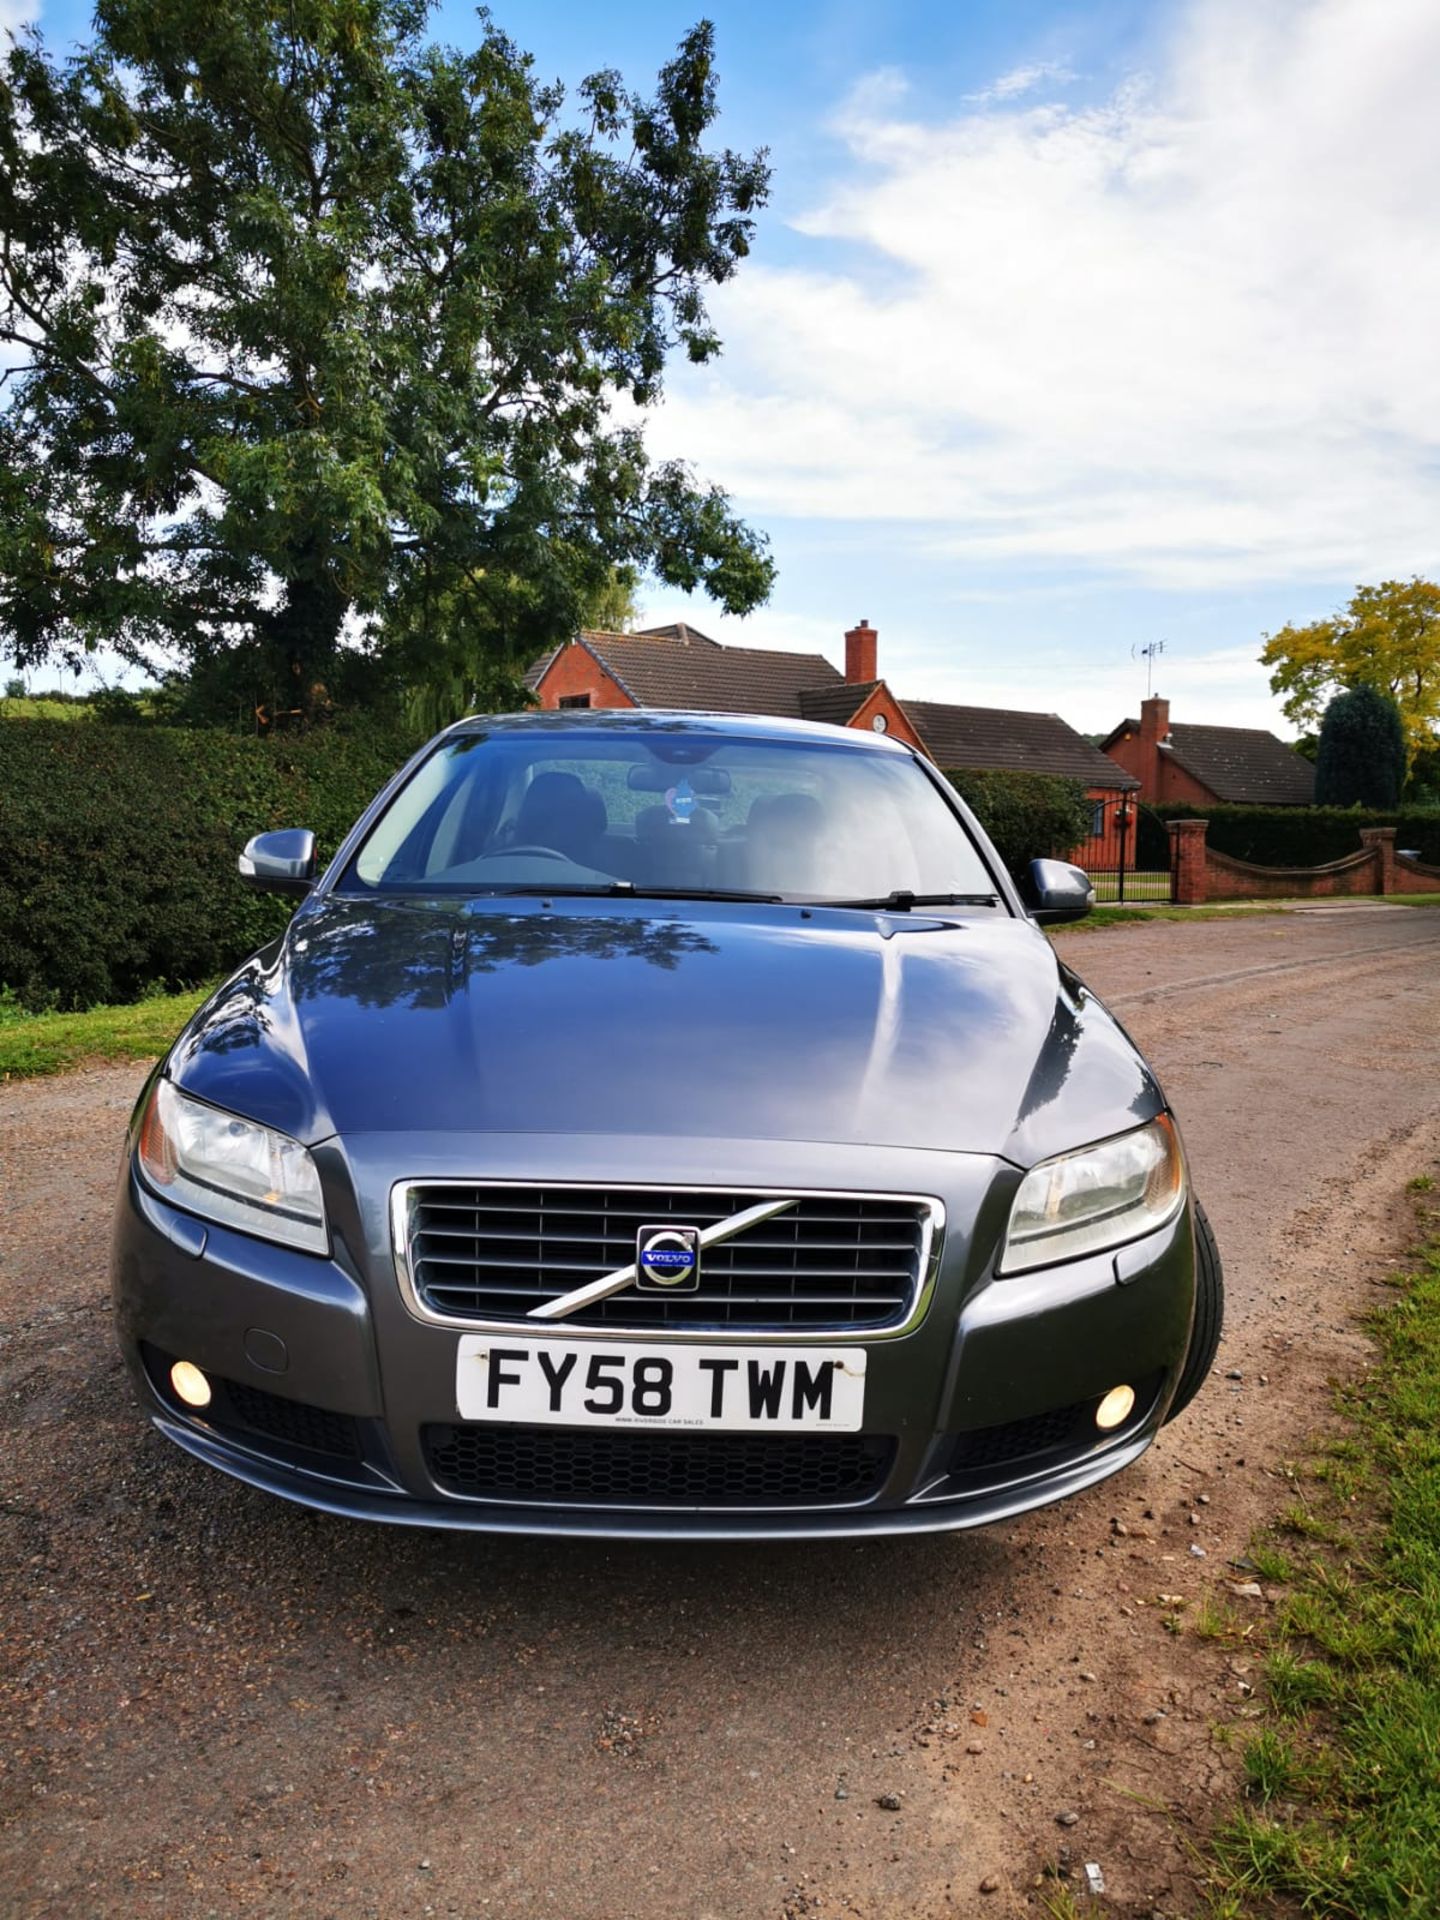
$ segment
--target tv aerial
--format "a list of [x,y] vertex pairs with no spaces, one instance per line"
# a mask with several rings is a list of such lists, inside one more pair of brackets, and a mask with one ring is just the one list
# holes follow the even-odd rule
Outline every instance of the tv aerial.
[[1157,640],[1142,646],[1132,645],[1131,652],[1132,658],[1145,658],[1147,662],[1147,676],[1146,699],[1150,698],[1153,690],[1153,671],[1155,659],[1166,651],[1166,641]]

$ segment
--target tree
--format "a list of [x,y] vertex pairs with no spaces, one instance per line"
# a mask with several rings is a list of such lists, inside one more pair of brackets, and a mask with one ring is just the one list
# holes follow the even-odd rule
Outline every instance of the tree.
[[561,122],[562,95],[483,14],[480,46],[463,54],[424,41],[429,0],[99,0],[93,43],[62,67],[32,31],[19,35],[0,69],[0,340],[21,357],[0,395],[0,630],[18,662],[75,661],[102,642],[138,664],[243,652],[257,687],[281,682],[280,703],[313,710],[344,651],[396,652],[406,667],[457,651],[502,673],[573,632],[593,597],[642,572],[742,613],[765,599],[773,576],[765,542],[680,462],[651,463],[636,419],[657,397],[671,350],[705,362],[719,349],[703,297],[744,259],[769,182],[765,159],[705,147],[717,104],[711,27],[690,31],[646,100],[610,71],[582,83],[576,124]]
[[627,633],[634,630],[640,617],[636,594],[636,582],[633,571],[615,569],[610,579],[588,598],[583,626],[595,630],[614,633]]
[[1440,718],[1440,585],[1418,578],[1359,588],[1342,614],[1301,627],[1289,626],[1266,638],[1261,661],[1272,669],[1270,688],[1283,698],[1284,712],[1299,728],[1315,728],[1333,692],[1367,686],[1388,694],[1400,709],[1409,755],[1435,746]]
[[1324,711],[1316,760],[1315,797],[1317,805],[1388,809],[1396,807],[1405,778],[1407,757],[1403,724],[1395,700],[1369,686],[1360,686],[1335,696]]
[[[506,661],[466,641],[463,621],[437,623],[445,632],[439,640],[430,639],[411,651],[408,680],[401,702],[405,722],[419,734],[427,735],[470,713],[516,711],[537,703],[522,674],[522,663]],[[613,568],[608,578],[586,597],[579,622],[585,628],[627,632],[637,623],[634,577],[629,569]]]

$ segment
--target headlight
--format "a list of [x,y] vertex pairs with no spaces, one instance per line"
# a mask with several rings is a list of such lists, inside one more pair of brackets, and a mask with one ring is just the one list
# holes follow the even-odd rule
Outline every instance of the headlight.
[[195,1100],[163,1078],[158,1081],[142,1122],[137,1153],[146,1178],[169,1200],[212,1221],[311,1252],[329,1253],[329,1240],[318,1173],[308,1149],[287,1136]]
[[1179,1140],[1172,1122],[1164,1115],[1143,1127],[1088,1148],[1044,1161],[1028,1172],[1016,1194],[997,1270],[1001,1274],[1014,1274],[1117,1246],[1161,1227],[1178,1213],[1185,1196],[1185,1171]]

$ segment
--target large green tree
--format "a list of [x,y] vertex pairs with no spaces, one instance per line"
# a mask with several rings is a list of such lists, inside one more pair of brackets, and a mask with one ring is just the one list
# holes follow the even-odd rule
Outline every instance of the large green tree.
[[1360,686],[1336,695],[1327,706],[1320,730],[1316,757],[1315,802],[1323,806],[1393,808],[1398,803],[1406,775],[1407,755],[1403,724],[1395,701],[1372,686]]
[[1440,585],[1418,578],[1359,588],[1341,614],[1303,626],[1288,625],[1266,639],[1260,660],[1271,669],[1271,689],[1283,699],[1285,714],[1303,731],[1317,728],[1328,702],[1335,692],[1369,686],[1389,695],[1399,709],[1410,755],[1435,747],[1440,720]]
[[572,631],[599,593],[642,572],[742,613],[765,599],[773,573],[764,541],[683,464],[648,459],[639,423],[674,349],[702,362],[718,350],[704,296],[744,259],[769,180],[764,159],[706,145],[717,104],[711,27],[697,25],[644,99],[604,72],[582,83],[574,113],[483,13],[477,49],[459,53],[428,42],[424,0],[100,0],[91,45],[62,65],[28,32],[13,43],[0,70],[0,355],[11,363],[0,399],[0,643],[20,663],[76,661],[101,644],[138,663],[250,653],[281,671],[296,706],[313,705],[342,648],[378,648],[413,685],[439,657],[446,672],[502,673]]

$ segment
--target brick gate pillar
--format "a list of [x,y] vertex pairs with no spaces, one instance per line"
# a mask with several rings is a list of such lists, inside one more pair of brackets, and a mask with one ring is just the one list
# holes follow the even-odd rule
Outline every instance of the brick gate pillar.
[[1384,896],[1395,891],[1395,847],[1398,829],[1393,827],[1359,829],[1359,836],[1363,845],[1374,853],[1376,869],[1376,891]]
[[1206,849],[1207,820],[1203,819],[1175,819],[1167,823],[1171,841],[1172,868],[1175,878],[1174,902],[1184,905],[1204,904],[1207,898]]

